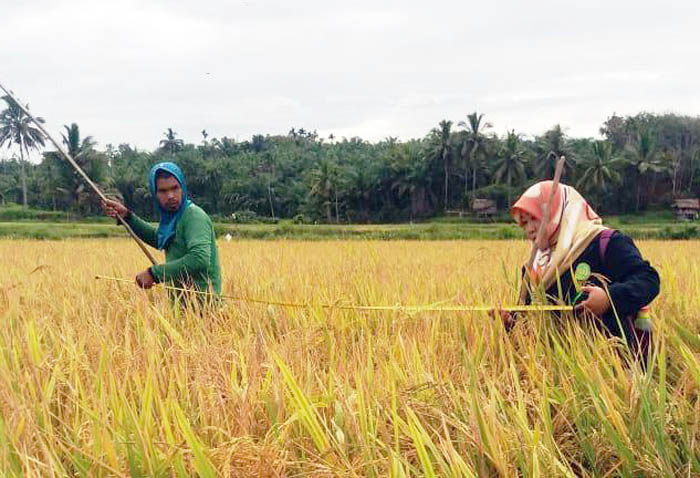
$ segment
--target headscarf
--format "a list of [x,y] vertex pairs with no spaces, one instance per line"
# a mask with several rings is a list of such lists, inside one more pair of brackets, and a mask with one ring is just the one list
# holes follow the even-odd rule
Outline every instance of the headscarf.
[[[545,236],[548,240],[548,248],[537,251],[530,275],[536,284],[542,285],[546,290],[571,267],[573,263],[595,238],[605,229],[600,218],[581,195],[571,186],[559,184],[551,208],[549,221],[545,227]],[[549,201],[552,188],[552,181],[542,181],[528,188],[509,210],[513,218],[522,226],[521,214],[525,212],[542,221],[544,205]]]
[[[187,187],[183,172],[177,165],[171,162],[162,162],[153,166],[149,175],[149,187],[154,201],[160,212],[160,221],[157,233],[157,248],[161,250],[165,248],[171,238],[175,235],[177,224],[183,213],[192,203],[187,194]],[[171,212],[161,206],[158,200],[156,192],[156,177],[159,171],[164,171],[173,175],[179,183],[182,190],[182,198],[179,209],[175,212]]]

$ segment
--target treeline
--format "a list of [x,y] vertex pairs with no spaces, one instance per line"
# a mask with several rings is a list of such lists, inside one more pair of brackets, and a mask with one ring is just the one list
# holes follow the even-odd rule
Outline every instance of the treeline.
[[[551,178],[557,156],[566,154],[567,166],[562,180],[578,187],[601,213],[627,213],[668,206],[675,197],[697,197],[700,190],[700,119],[682,116],[641,114],[629,117],[611,116],[600,128],[605,141],[568,137],[559,125],[535,138],[526,138],[512,131],[501,137],[481,114],[473,113],[462,122],[443,121],[424,138],[401,142],[392,137],[373,144],[358,138],[320,138],[314,131],[292,128],[287,135],[271,136],[257,135],[241,143],[229,138],[211,138],[204,130],[199,144],[186,143],[168,128],[155,151],[142,151],[126,144],[98,149],[92,136],[82,137],[77,125],[66,126],[62,137],[68,151],[95,181],[139,214],[148,217],[155,216],[146,178],[153,163],[168,160],[178,163],[185,172],[191,197],[219,220],[249,221],[293,218],[300,222],[350,223],[400,221],[425,218],[453,209],[467,209],[473,198],[493,198],[504,209],[525,187],[542,178]],[[39,165],[22,160],[30,148],[41,148],[42,142],[34,136],[31,146],[22,140],[22,154],[0,161],[0,202],[25,202],[22,175],[26,176],[26,204],[44,209],[69,210],[80,216],[100,213],[94,197],[56,151],[44,151]],[[0,144],[10,145],[9,152],[20,152],[11,117],[6,110],[0,117]],[[27,134],[32,124],[25,124],[23,134]]]

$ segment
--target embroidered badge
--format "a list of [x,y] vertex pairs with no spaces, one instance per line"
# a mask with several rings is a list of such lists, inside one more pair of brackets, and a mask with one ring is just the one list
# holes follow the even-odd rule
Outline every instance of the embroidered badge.
[[590,265],[584,262],[580,262],[577,266],[575,270],[574,276],[577,282],[581,283],[585,283],[589,279],[591,275],[591,270]]

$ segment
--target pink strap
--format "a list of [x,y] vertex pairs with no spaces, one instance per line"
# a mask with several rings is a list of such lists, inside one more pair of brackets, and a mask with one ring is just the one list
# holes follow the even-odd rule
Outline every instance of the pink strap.
[[599,238],[599,252],[601,263],[605,264],[605,258],[608,245],[612,235],[617,231],[613,229],[606,229],[600,233]]

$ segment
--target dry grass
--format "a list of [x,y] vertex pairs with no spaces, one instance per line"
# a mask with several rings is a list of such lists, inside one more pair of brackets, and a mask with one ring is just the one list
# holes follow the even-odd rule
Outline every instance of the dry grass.
[[[529,476],[700,476],[700,297],[700,242],[643,242],[640,247],[662,274],[662,295],[655,304],[658,346],[649,374],[628,363],[624,347],[568,319],[557,323],[545,315],[531,315],[508,334],[485,314],[381,313],[276,308],[235,302],[206,317],[172,311],[162,290],[145,293],[130,286],[94,281],[95,274],[131,277],[146,264],[136,247],[125,240],[60,242],[1,241],[0,316],[0,470],[4,476]],[[464,304],[507,303],[516,295],[515,271],[527,251],[522,242],[246,242],[221,244],[226,294],[294,301],[425,304],[443,300]]]

